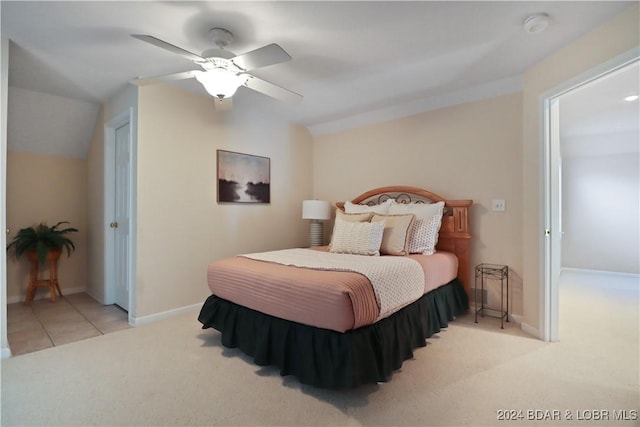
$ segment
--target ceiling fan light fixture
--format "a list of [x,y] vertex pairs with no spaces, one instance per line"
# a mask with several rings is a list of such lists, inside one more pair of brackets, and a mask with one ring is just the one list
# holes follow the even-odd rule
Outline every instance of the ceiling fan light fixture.
[[240,86],[244,85],[248,77],[242,74],[237,74],[228,70],[220,68],[216,68],[202,72],[196,75],[196,79],[201,83],[209,94],[221,100],[225,98],[232,97]]

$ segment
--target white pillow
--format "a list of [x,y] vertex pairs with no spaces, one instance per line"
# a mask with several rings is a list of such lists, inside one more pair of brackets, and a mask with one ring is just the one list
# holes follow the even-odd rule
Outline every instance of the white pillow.
[[363,255],[375,256],[380,255],[380,248],[383,236],[385,221],[373,223],[367,222],[354,222],[343,220],[338,217],[335,222],[329,251],[333,253],[339,253]]
[[389,214],[389,208],[392,202],[392,199],[388,199],[380,204],[371,206],[367,205],[354,204],[347,200],[344,205],[344,209],[345,213],[357,213],[372,212],[380,214]]
[[444,202],[440,201],[435,203],[425,204],[418,204],[414,203],[408,204],[402,204],[394,202],[390,205],[390,214],[406,214],[411,213],[417,216],[410,233],[408,248],[410,253],[419,253],[429,255],[435,253],[435,249],[438,239],[438,235],[441,224],[444,206]]

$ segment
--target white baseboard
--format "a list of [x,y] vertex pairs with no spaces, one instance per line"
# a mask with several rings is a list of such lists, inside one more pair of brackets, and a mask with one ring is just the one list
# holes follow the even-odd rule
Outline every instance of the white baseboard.
[[530,325],[526,323],[521,321],[520,324],[522,331],[530,335],[539,339],[542,339],[537,328],[535,328]]
[[133,318],[130,323],[134,326],[139,326],[185,313],[189,312],[193,312],[198,310],[202,307],[202,303],[199,303],[188,306],[186,306],[150,315],[138,317]]
[[0,349],[0,359],[4,359],[9,358],[12,356],[10,348],[7,347],[5,348]]
[[522,317],[521,315],[511,314],[509,316],[510,321],[517,324],[522,324]]
[[563,267],[561,270],[561,275],[564,274],[561,278],[562,283],[562,277],[571,279],[578,277],[580,281],[584,279],[589,280],[593,279],[598,280],[606,280],[606,288],[631,291],[637,291],[640,287],[640,274],[620,272],[597,270],[584,269]]
[[[73,294],[78,293],[86,292],[88,288],[84,287],[77,287],[73,288],[62,288],[63,295]],[[50,293],[48,289],[46,290],[43,288],[37,290],[35,295],[34,300],[42,299],[46,299],[50,298]],[[10,304],[24,301],[26,296],[26,291],[25,294],[10,296],[7,297],[7,304]]]
[[97,294],[94,289],[87,288],[86,291],[86,293],[97,301],[104,305],[107,305],[104,299],[102,294]]
[[596,274],[614,276],[625,278],[638,279],[640,280],[640,274],[621,272],[610,271],[604,270],[597,270],[578,268],[566,267],[562,267],[561,272],[565,271],[569,272],[589,274]]

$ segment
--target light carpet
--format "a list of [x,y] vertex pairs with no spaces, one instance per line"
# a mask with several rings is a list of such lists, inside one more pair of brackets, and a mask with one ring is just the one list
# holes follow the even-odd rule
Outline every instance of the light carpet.
[[276,369],[260,367],[238,351],[222,347],[218,331],[200,329],[196,312],[42,351],[2,360],[2,425],[197,426],[418,426],[639,425],[639,321],[637,288],[603,292],[598,286],[584,286],[568,283],[561,294],[561,342],[545,343],[526,335],[512,322],[501,331],[498,319],[483,318],[475,325],[472,315],[460,316],[448,329],[429,339],[388,383],[371,385],[348,391],[322,390],[299,384],[293,377],[280,377]]

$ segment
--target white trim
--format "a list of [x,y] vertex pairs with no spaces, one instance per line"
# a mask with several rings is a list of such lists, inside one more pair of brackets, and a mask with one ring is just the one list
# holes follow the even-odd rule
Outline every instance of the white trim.
[[547,280],[552,291],[545,294],[545,306],[549,313],[549,321],[542,330],[544,341],[557,341],[559,337],[559,292],[555,292],[559,286],[561,259],[561,242],[562,232],[560,224],[561,207],[560,152],[560,101],[558,97],[544,99],[545,117],[545,146],[545,167],[544,182],[545,200],[548,207],[545,217],[545,252],[544,256],[545,264],[545,280]]
[[0,349],[0,359],[6,359],[12,357],[12,355],[11,351],[9,347],[4,348]]
[[[624,282],[615,281],[615,286],[607,286],[607,288],[612,289],[637,290],[640,286],[640,274],[632,273],[587,269],[580,268],[562,267],[561,272],[575,273],[589,275],[597,275],[606,276],[611,278],[628,279],[632,279],[629,281],[622,281]],[[637,285],[631,284],[631,280],[635,279]]]
[[2,354],[4,358],[5,348],[9,346],[8,340],[7,323],[7,277],[6,246],[6,207],[7,147],[7,125],[8,83],[9,55],[9,38],[2,36],[0,38],[0,207],[0,246],[2,250],[0,253],[0,347],[3,347]]
[[[109,171],[113,171],[114,165],[115,150],[112,142],[115,138],[115,123],[111,122],[105,124],[104,131],[104,183],[103,204],[104,208],[103,215],[103,220],[104,250],[103,257],[104,267],[103,288],[104,301],[107,305],[113,303],[114,299],[113,293],[109,284],[112,280],[113,261],[112,250],[114,245],[113,238],[109,225],[112,220],[112,201],[115,193],[114,184]],[[116,119],[116,123],[120,121]]]
[[567,93],[577,88],[595,80],[616,70],[624,67],[640,59],[640,45],[629,50],[572,78],[548,90],[541,95],[542,99],[557,97]]
[[618,272],[614,271],[600,270],[589,269],[568,267],[562,267],[560,271],[577,272],[579,273],[598,274],[614,276],[630,278],[635,278],[640,280],[640,274],[634,273]]
[[[542,157],[543,172],[540,184],[542,205],[540,215],[542,220],[539,247],[541,254],[542,265],[540,266],[544,285],[540,289],[539,326],[540,338],[545,341],[559,338],[551,333],[558,330],[558,316],[554,314],[552,301],[559,301],[559,286],[552,284],[554,275],[559,275],[559,271],[552,271],[550,240],[554,232],[561,232],[552,228],[552,221],[553,207],[551,203],[551,166],[554,161],[551,157],[551,145],[549,127],[549,108],[551,100],[580,86],[584,85],[640,59],[640,45],[629,50],[574,77],[541,94],[539,98],[539,152]],[[551,229],[551,236],[545,236],[545,229]]]
[[540,267],[540,271],[544,286],[540,290],[539,325],[536,331],[540,339],[544,341],[550,341],[550,322],[546,320],[552,315],[550,290],[551,276],[551,212],[550,208],[551,204],[550,179],[551,172],[550,149],[550,125],[549,127],[551,98],[540,97],[540,101],[542,113],[539,117],[542,132],[540,136],[540,143],[542,147],[540,161],[543,166],[543,173],[540,179],[540,188],[542,193],[541,197],[543,201],[543,211],[540,217],[541,221],[540,226],[541,230],[539,252],[539,256],[542,261]]
[[522,317],[521,315],[517,315],[512,313],[513,314],[509,314],[509,321],[519,325],[523,324],[522,323]]
[[87,288],[85,292],[94,299],[103,305],[107,305],[104,299],[104,295],[102,294],[103,295],[98,294],[95,290],[91,288]]
[[135,291],[135,262],[136,240],[136,207],[135,202],[137,195],[136,190],[137,128],[133,107],[128,107],[105,124],[104,151],[104,206],[103,225],[105,246],[104,251],[104,299],[103,304],[114,304],[115,298],[112,287],[107,284],[113,283],[112,276],[114,272],[113,266],[114,262],[113,256],[114,238],[109,225],[113,220],[113,202],[115,195],[115,182],[113,174],[115,169],[115,135],[116,129],[129,123],[129,151],[130,155],[129,180],[129,260],[128,264],[129,300],[129,323],[134,324],[136,306]]
[[150,315],[133,318],[129,323],[134,326],[139,326],[154,322],[160,320],[176,316],[185,313],[198,311],[202,307],[202,303],[195,304],[161,312]]
[[522,322],[521,325],[521,330],[526,333],[534,337],[541,339],[543,339],[543,338],[540,333],[539,330],[530,325],[526,323]]
[[[73,287],[71,288],[62,288],[63,296],[74,294],[78,293],[87,292],[87,287]],[[50,291],[42,289],[36,289],[36,294],[33,300],[46,299],[50,299]],[[7,304],[11,304],[25,301],[26,293],[23,295],[12,296],[7,298]]]
[[113,282],[113,257],[112,250],[114,246],[113,235],[112,231],[109,225],[113,220],[113,202],[115,195],[115,186],[113,177],[113,173],[115,166],[115,133],[117,128],[130,122],[132,113],[129,108],[107,122],[104,127],[104,207],[103,224],[105,248],[104,257],[104,299],[107,304],[112,304],[115,299],[112,288],[108,284]]

